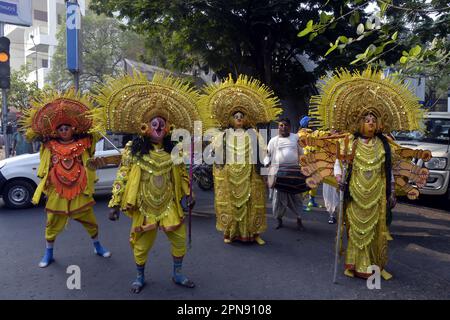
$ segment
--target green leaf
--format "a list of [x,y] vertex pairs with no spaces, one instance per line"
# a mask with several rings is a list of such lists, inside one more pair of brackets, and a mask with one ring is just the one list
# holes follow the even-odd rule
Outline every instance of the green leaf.
[[312,29],[307,27],[308,28],[306,28],[300,32],[299,32],[297,36],[300,37],[306,36],[308,34],[312,31]]
[[340,42],[345,44],[348,43],[348,38],[345,36],[341,36],[338,38]]
[[361,22],[358,26],[356,31],[357,35],[362,35],[364,32],[364,26]]
[[400,59],[400,63],[404,64],[408,61],[408,57],[404,56],[403,55]]
[[333,17],[333,15],[328,15],[324,12],[321,12],[320,17],[320,22],[321,24],[325,24],[329,22]]
[[310,34],[309,37],[309,41],[311,41],[319,34],[316,32],[314,32]]
[[409,54],[411,56],[418,56],[420,53],[422,49],[421,46],[417,45],[416,46],[410,49]]
[[374,24],[368,19],[365,24],[366,29],[371,30],[374,28]]
[[307,23],[307,28],[308,28],[312,29],[313,24],[313,20],[309,20]]
[[358,59],[353,60],[350,64],[352,65],[366,58],[366,55],[364,54],[357,54],[356,57]]
[[331,46],[325,54],[325,56],[326,56],[333,51],[338,47],[338,45],[336,42],[335,44]]
[[408,57],[409,55],[410,54],[406,51],[402,51],[402,55]]
[[398,31],[397,31],[392,35],[391,39],[395,41],[396,40],[397,40],[398,35]]

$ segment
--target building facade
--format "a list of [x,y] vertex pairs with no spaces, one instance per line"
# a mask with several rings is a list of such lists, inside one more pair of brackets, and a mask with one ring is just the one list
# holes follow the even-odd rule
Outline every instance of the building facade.
[[[6,37],[10,39],[11,43],[10,47],[11,67],[14,70],[19,70],[21,66],[28,63],[31,67],[31,71],[27,79],[31,82],[37,80],[39,88],[43,87],[52,62],[52,57],[55,51],[57,44],[56,35],[61,25],[65,23],[66,19],[66,13],[65,0],[32,0],[32,27],[23,27],[6,24],[4,29]],[[84,15],[86,7],[86,0],[77,0],[80,6],[81,14]]]

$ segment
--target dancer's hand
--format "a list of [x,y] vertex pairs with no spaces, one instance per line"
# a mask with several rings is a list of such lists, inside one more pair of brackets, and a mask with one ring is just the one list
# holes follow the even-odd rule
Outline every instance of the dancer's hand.
[[191,208],[192,209],[195,205],[196,202],[194,197],[190,198],[189,195],[185,195],[183,200],[186,204],[187,208]]
[[119,220],[120,214],[120,212],[119,207],[114,207],[113,209],[112,207],[109,213],[109,220],[114,221]]

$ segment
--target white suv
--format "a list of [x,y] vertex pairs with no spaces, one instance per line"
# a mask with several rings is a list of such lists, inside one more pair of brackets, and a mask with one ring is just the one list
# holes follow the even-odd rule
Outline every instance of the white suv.
[[[13,157],[0,161],[0,193],[6,206],[15,209],[26,208],[32,206],[31,201],[35,190],[40,180],[37,176],[37,171],[40,161],[38,152],[33,154],[26,154]],[[116,176],[117,169],[117,165],[111,165],[96,171],[99,179],[95,185],[95,192],[111,192],[113,182]],[[101,139],[96,146],[95,156],[98,157],[117,155],[118,151],[105,139]],[[121,136],[110,136],[109,138],[119,149],[123,147],[123,140]]]

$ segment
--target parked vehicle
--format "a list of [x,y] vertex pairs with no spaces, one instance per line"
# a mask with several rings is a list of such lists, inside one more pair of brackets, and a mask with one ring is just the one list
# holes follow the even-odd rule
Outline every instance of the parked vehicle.
[[[13,157],[0,161],[0,193],[6,206],[13,209],[26,208],[32,206],[31,200],[35,190],[40,180],[37,176],[37,171],[40,161],[38,152],[31,154],[26,154]],[[117,165],[110,165],[96,171],[99,179],[95,185],[95,192],[111,192],[112,185],[115,179],[117,170]],[[108,142],[103,139],[97,143],[95,157],[105,157],[118,154],[118,151]],[[110,138],[117,147],[122,147],[122,136],[114,136]]]
[[193,166],[193,178],[197,183],[200,188],[205,191],[210,190],[213,188],[213,174],[212,165],[209,165],[205,163],[201,163],[203,164]]
[[450,138],[450,112],[431,112],[426,115],[425,124],[425,132],[398,132],[393,135],[399,144],[408,148],[430,150],[432,153],[432,159],[423,165],[428,168],[430,172],[427,182],[421,193],[429,195],[443,196],[450,200],[450,187],[449,183],[450,177],[450,155],[449,150]]

